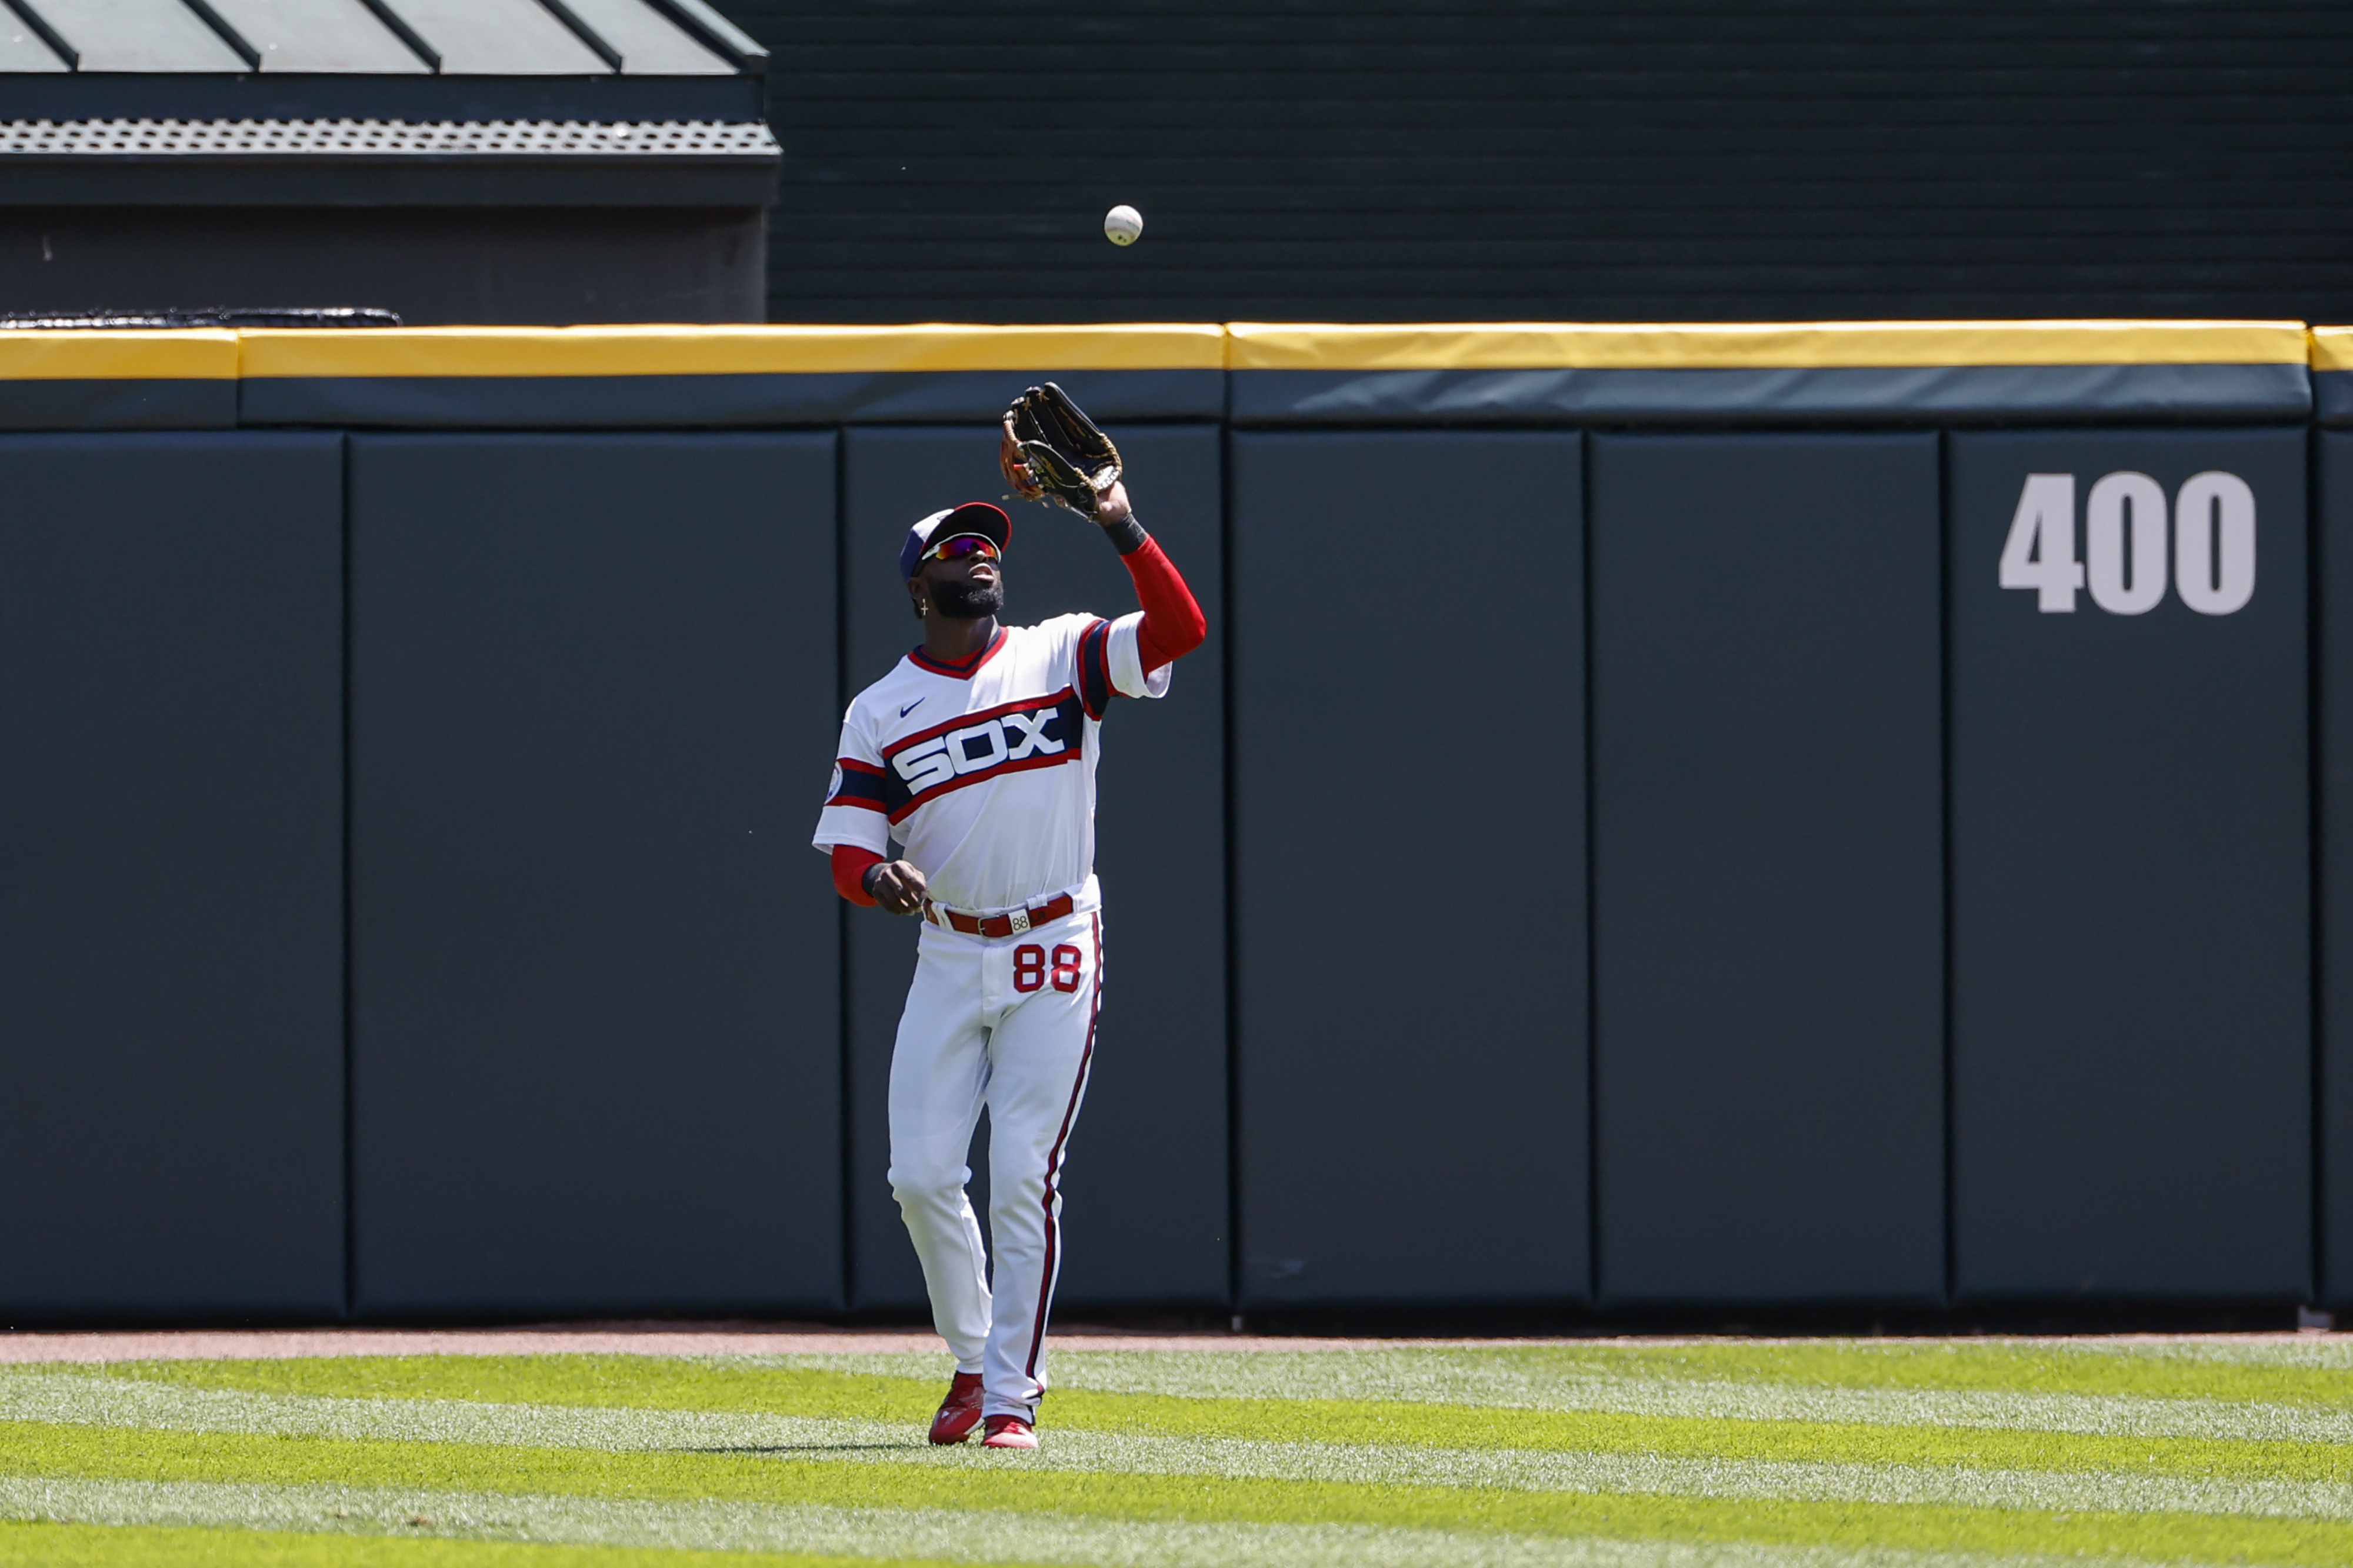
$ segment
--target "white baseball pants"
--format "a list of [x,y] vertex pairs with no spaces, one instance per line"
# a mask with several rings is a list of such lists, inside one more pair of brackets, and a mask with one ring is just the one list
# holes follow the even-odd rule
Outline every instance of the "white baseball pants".
[[[1060,1173],[1087,1081],[1102,984],[1101,911],[1082,910],[1025,932],[992,940],[923,924],[915,974],[896,1037],[890,1078],[891,1183],[923,1268],[937,1331],[954,1352],[959,1370],[984,1373],[984,1413],[1031,1417],[1045,1388],[1043,1337],[1060,1263]],[[990,1116],[991,1232],[996,1254],[994,1279],[967,1192],[969,1147],[984,1103]]]

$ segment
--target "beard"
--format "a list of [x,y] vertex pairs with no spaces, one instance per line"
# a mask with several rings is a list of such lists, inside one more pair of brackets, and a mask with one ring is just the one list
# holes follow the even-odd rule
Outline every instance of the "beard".
[[975,620],[997,615],[1003,608],[1005,601],[1002,584],[986,585],[971,582],[936,584],[932,590],[931,600],[934,612],[950,619]]

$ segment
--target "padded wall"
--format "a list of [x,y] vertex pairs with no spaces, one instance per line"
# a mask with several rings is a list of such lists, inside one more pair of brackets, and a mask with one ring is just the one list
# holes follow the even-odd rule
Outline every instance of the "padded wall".
[[[1581,1300],[1588,1285],[1581,444],[1576,433],[1236,434],[1231,437],[1235,973],[1241,1238],[1238,1300],[1243,1308],[1419,1301],[1560,1303]],[[1465,501],[1461,474],[1478,475],[1476,505]]]
[[1595,1027],[1600,1294],[1604,1302],[1938,1301],[1943,1292],[1943,951],[1937,448],[1924,435],[1595,437],[1591,444]]
[[[1225,655],[1219,434],[1213,426],[1113,427],[1133,483],[1138,515],[1183,572],[1209,620],[1208,643],[1176,665],[1166,699],[1114,704],[1102,729],[1097,863],[1104,898],[1105,979],[1101,1029],[1083,1112],[1071,1141],[1063,1220],[1067,1247],[1057,1299],[1065,1306],[1222,1303],[1228,1296],[1223,747]],[[895,562],[908,527],[923,515],[965,500],[999,500],[1005,488],[993,443],[963,429],[850,429],[844,437],[846,696],[881,676],[921,638]],[[850,1179],[854,1300],[860,1308],[910,1309],[923,1303],[922,1277],[888,1185],[886,1095],[891,1048],[914,961],[915,921],[854,908],[846,916],[852,1097]],[[1134,589],[1116,553],[1092,525],[1065,510],[1007,502],[1015,528],[1006,570],[1008,623],[1025,625],[1077,609],[1115,617],[1135,608]],[[986,1214],[986,1160],[975,1163],[974,1202]],[[823,863],[811,854],[793,874],[824,882]],[[810,776],[809,826],[825,781],[822,769]]]
[[2316,822],[2318,832],[2319,1037],[2318,1263],[2320,1300],[2340,1311],[2353,1305],[2353,433],[2325,428],[2315,433],[2314,569],[2316,580],[2314,665],[2318,685],[2314,695],[2319,748]]
[[1,1302],[11,1321],[334,1317],[343,1293],[340,438],[332,436],[123,435],[0,437],[0,1070]]
[[2353,433],[2326,428],[2314,434],[2317,492],[2314,498],[2315,658],[2319,796],[2315,816],[2318,835],[2319,1080],[2318,1297],[2338,1311],[2353,1305]]
[[829,435],[358,436],[351,451],[354,1309],[368,1317],[765,1313],[833,1309],[840,1300],[838,924],[828,883],[810,873],[805,830],[828,763],[834,721],[834,438]]
[[[1955,1290],[1963,1300],[2009,1297],[2306,1299],[2311,1278],[2305,433],[2301,430],[1971,433],[1948,437]],[[2236,476],[2252,508],[2245,534],[2252,597],[2232,608],[2234,504],[2192,506],[2206,550],[2180,551],[2182,488],[2207,472]],[[2013,574],[2081,563],[2086,590],[2002,587],[2005,552]]]

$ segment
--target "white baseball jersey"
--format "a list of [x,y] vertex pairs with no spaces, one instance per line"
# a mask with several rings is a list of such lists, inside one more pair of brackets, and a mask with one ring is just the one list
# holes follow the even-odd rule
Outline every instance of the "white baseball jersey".
[[1159,698],[1169,689],[1170,666],[1145,674],[1138,648],[1139,612],[1108,623],[1090,615],[1064,615],[1029,627],[1010,627],[966,670],[937,663],[916,648],[853,700],[844,720],[835,773],[813,843],[821,852],[843,844],[908,860],[924,874],[933,900],[954,909],[989,914],[1082,890],[1092,872],[1096,769],[1101,721],[1113,695]]

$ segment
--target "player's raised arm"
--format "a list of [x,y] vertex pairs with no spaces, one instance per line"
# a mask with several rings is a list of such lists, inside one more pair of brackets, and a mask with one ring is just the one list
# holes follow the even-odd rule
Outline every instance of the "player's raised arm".
[[1013,402],[1003,420],[999,463],[1010,485],[1026,499],[1055,501],[1097,522],[1117,548],[1134,583],[1144,616],[1133,631],[1142,671],[1147,677],[1200,646],[1206,636],[1206,619],[1177,569],[1136,520],[1123,480],[1124,467],[1114,443],[1057,385],[1049,383],[1029,389]]
[[1105,515],[1100,521],[1120,552],[1134,584],[1143,615],[1135,633],[1141,667],[1147,676],[1198,647],[1206,638],[1206,618],[1177,568],[1134,519],[1123,484],[1115,482],[1103,498]]

